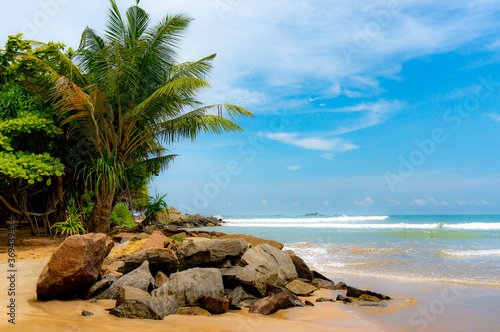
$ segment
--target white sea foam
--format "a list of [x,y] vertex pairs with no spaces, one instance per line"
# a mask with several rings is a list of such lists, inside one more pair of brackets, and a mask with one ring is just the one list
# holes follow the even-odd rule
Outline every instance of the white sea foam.
[[450,256],[465,257],[476,256],[489,256],[500,255],[500,249],[494,249],[490,250],[443,250],[442,253],[443,253]]
[[233,223],[238,225],[252,223],[259,224],[279,224],[298,223],[303,224],[328,223],[351,222],[374,221],[382,221],[390,218],[387,216],[338,216],[336,217],[309,217],[311,218],[305,217],[275,218],[247,218],[237,219],[229,218],[223,220],[227,223]]

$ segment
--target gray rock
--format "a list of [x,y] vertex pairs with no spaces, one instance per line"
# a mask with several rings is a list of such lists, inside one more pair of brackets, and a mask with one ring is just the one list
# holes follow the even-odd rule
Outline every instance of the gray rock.
[[258,300],[259,298],[246,289],[245,288],[245,287],[241,285],[239,286],[238,286],[228,294],[228,298],[231,299],[231,304],[238,306],[249,306]]
[[249,313],[258,313],[264,315],[269,315],[281,309],[289,308],[294,306],[289,297],[287,293],[282,292],[271,296],[266,297],[255,302],[249,309]]
[[96,299],[116,299],[120,290],[124,286],[129,286],[137,288],[147,292],[151,284],[154,283],[154,279],[151,274],[149,269],[149,265],[148,261],[144,261],[140,267],[129,273],[123,276],[115,282],[105,291],[96,297]]
[[305,303],[306,306],[316,306],[311,302],[306,300]]
[[103,292],[113,284],[113,281],[107,278],[105,278],[95,283],[83,296],[83,298],[87,300],[98,295]]
[[290,255],[290,256],[295,267],[298,275],[298,278],[302,278],[310,280],[314,279],[313,273],[312,273],[310,269],[304,261],[303,259],[293,254],[294,255]]
[[221,268],[220,270],[222,275],[224,286],[224,288],[228,289],[232,289],[236,288],[239,284],[237,277],[238,272],[242,270],[243,268],[239,266],[232,266],[234,267],[225,268]]
[[168,281],[168,277],[162,272],[160,271],[156,274],[155,278],[154,287],[157,288],[161,287],[162,285]]
[[332,298],[320,297],[321,298],[317,298],[316,301],[317,302],[334,302],[336,301]]
[[164,297],[145,298],[126,301],[118,307],[111,310],[110,314],[114,315],[121,318],[150,319],[161,320],[166,316],[173,314],[177,314],[179,307],[175,296]]
[[299,296],[308,296],[312,293],[318,289],[316,287],[312,285],[298,280],[294,280],[286,285],[285,287],[293,293]]
[[221,240],[215,239],[213,240],[192,242],[184,245],[177,251],[177,255],[181,264],[181,268],[185,269],[190,267],[201,266],[212,266],[221,263],[227,259],[239,259],[247,249],[249,247],[245,239],[225,239]]
[[382,300],[374,296],[372,296],[367,294],[363,294],[359,297],[359,301],[365,301],[374,302],[378,302],[382,301]]
[[325,279],[314,278],[311,282],[312,285],[316,285],[320,287],[320,289],[324,289],[335,290],[337,289],[335,283],[331,281],[323,280]]
[[86,310],[83,310],[82,313],[83,316],[92,316],[95,314]]
[[353,287],[347,286],[347,294],[345,294],[349,297],[358,298],[362,295],[365,294],[376,297],[377,298],[383,300],[388,300],[392,299],[388,296],[374,292],[367,290],[360,290]]
[[242,283],[253,287],[263,296],[266,294],[268,285],[276,284],[278,280],[278,274],[277,267],[272,263],[267,261],[261,260],[246,266],[241,270],[237,274],[237,280]]
[[349,298],[339,294],[336,299],[336,301],[340,301],[344,303],[344,304],[348,303],[352,303],[353,301]]
[[381,302],[363,301],[357,301],[356,304],[358,306],[378,307],[385,307],[388,305],[385,303]]
[[135,269],[141,265],[144,261],[148,261],[150,270],[153,275],[161,271],[167,274],[177,271],[179,265],[179,261],[176,255],[173,251],[169,249],[157,248],[151,248],[127,256],[125,259],[124,266],[118,271],[125,274]]
[[217,269],[213,268],[195,268],[171,274],[168,281],[158,289],[153,291],[153,296],[158,297],[173,295],[175,296],[180,306],[187,306],[196,305],[196,301],[200,295],[204,295],[216,297],[222,297],[224,293],[224,289],[221,272]]
[[129,300],[132,300],[144,298],[151,298],[151,295],[147,292],[143,290],[136,288],[128,286],[122,286],[117,296],[115,307],[119,306],[123,303]]
[[277,286],[273,285],[268,285],[267,296],[278,294],[282,292],[284,292],[288,294],[293,305],[299,307],[304,307],[306,306],[299,297],[286,288],[284,287]]

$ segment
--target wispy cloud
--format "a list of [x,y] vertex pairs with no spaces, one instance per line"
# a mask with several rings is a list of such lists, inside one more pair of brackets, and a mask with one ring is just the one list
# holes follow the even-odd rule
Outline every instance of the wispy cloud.
[[387,202],[392,206],[399,206],[403,204],[400,201],[392,199],[387,199]]
[[333,160],[333,159],[335,155],[336,154],[330,153],[323,153],[321,156],[321,158],[329,160]]
[[322,202],[324,206],[327,206],[331,203],[327,200],[325,200]]
[[493,113],[489,113],[485,115],[487,116],[493,120],[496,121],[500,121],[500,115],[498,114]]
[[287,167],[288,169],[293,171],[301,169],[301,166],[299,165],[292,165]]
[[430,198],[429,201],[435,206],[447,206],[449,205],[448,202],[444,201],[438,202],[440,201],[435,200],[434,198]]
[[410,202],[410,205],[424,206],[427,205],[428,202],[426,200],[420,199],[414,199],[414,200]]
[[366,207],[373,206],[374,204],[374,200],[372,198],[368,197],[366,197],[364,201],[360,201],[356,200],[354,205]]
[[359,148],[347,140],[340,138],[336,138],[326,139],[314,137],[301,137],[302,135],[298,133],[290,133],[283,132],[279,133],[259,133],[260,136],[273,140],[311,150],[328,151],[334,151],[343,152],[355,149]]

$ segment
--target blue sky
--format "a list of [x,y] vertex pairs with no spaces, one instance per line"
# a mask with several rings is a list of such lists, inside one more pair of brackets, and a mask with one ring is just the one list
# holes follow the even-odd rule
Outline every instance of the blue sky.
[[[210,78],[213,88],[200,96],[205,103],[231,103],[246,107],[256,115],[256,119],[238,119],[246,133],[220,136],[203,135],[195,142],[181,142],[170,147],[172,152],[180,155],[172,167],[153,183],[152,190],[168,194],[168,203],[188,212],[206,214],[302,214],[316,211],[327,214],[439,214],[500,213],[500,32],[500,1],[407,1],[203,0],[163,1],[143,0],[140,5],[157,20],[167,13],[187,13],[195,19],[186,35],[179,61],[196,59],[217,52],[214,71]],[[107,1],[27,0],[22,2],[2,4],[1,36],[24,32],[28,38],[43,41],[62,41],[75,48],[85,25],[98,30],[105,26]],[[136,2],[119,0],[119,5],[124,9]]]

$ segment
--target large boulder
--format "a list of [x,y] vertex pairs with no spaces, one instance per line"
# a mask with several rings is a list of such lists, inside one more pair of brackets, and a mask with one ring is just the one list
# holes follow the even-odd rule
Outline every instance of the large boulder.
[[204,295],[216,297],[223,297],[224,290],[221,272],[215,268],[195,268],[171,274],[167,282],[158,289],[153,291],[153,296],[158,297],[173,295],[175,295],[180,306],[189,306],[196,305],[196,301],[200,295]]
[[313,280],[312,278],[311,284],[316,286],[322,289],[337,290],[337,288],[334,282],[325,280],[324,279],[314,278]]
[[68,299],[85,292],[95,283],[100,273],[101,265],[113,246],[113,242],[104,234],[92,234],[70,236],[56,249],[38,279],[36,289],[38,300],[63,299]]
[[127,301],[138,299],[147,298],[151,298],[151,295],[147,292],[143,290],[136,288],[128,286],[123,286],[119,291],[116,301],[115,306],[116,307],[120,306],[123,303]]
[[249,286],[245,286],[239,285],[241,286],[238,286],[234,289],[228,294],[228,298],[231,299],[231,303],[234,305],[241,306],[249,306],[255,302],[259,299],[251,290],[247,288]]
[[291,254],[290,256],[295,267],[298,275],[298,278],[301,278],[311,280],[314,278],[312,272],[303,259],[298,256],[294,255],[296,254]]
[[147,260],[142,263],[142,265],[133,271],[123,276],[115,282],[105,291],[96,297],[96,299],[116,299],[120,290],[124,286],[128,286],[140,289],[144,291],[148,291],[150,287],[154,282],[154,279],[150,272],[149,267],[149,263]]
[[289,308],[294,306],[290,299],[289,294],[282,292],[277,294],[267,297],[261,299],[255,302],[249,309],[249,313],[256,313],[264,315],[268,315],[272,314],[281,309]]
[[286,288],[290,291],[296,295],[301,296],[308,296],[313,292],[317,290],[317,288],[316,287],[312,285],[298,280],[294,280],[286,285],[285,288]]
[[129,241],[122,243],[124,244],[129,243],[128,245],[124,246],[119,245],[113,248],[109,254],[108,259],[113,260],[111,259],[118,260],[123,259],[129,255],[138,252],[147,241],[147,239],[145,238],[140,240],[134,241]]
[[148,238],[150,235],[146,233],[139,233],[141,234],[135,233],[129,233],[123,232],[113,236],[113,241],[120,243],[123,243],[127,241],[131,241],[140,240],[146,238]]
[[230,239],[237,238],[244,239],[249,243],[251,247],[255,247],[261,244],[265,243],[270,245],[280,250],[285,246],[281,243],[276,241],[259,238],[248,235],[238,234],[234,235],[230,234],[223,234],[219,236],[218,235],[218,239]]
[[168,241],[166,236],[160,231],[154,231],[149,237],[143,246],[141,247],[140,251],[141,251],[154,248],[164,248],[166,244]]
[[222,276],[225,290],[226,289],[233,289],[237,287],[240,284],[237,279],[237,275],[243,268],[239,266],[234,266],[226,268],[222,268],[220,269]]
[[204,309],[208,311],[212,314],[222,314],[228,311],[232,300],[225,298],[202,295],[196,300],[196,301],[199,306]]
[[346,296],[355,298],[359,298],[361,296],[365,294],[376,297],[377,298],[381,300],[388,300],[392,299],[388,296],[374,292],[367,290],[360,290],[353,287],[347,286],[347,291]]
[[153,275],[155,275],[160,271],[169,274],[178,270],[179,262],[175,252],[169,249],[159,248],[152,248],[129,255],[125,259],[124,266],[118,271],[125,274],[135,269],[141,265],[144,261],[148,261],[150,270]]
[[111,310],[110,313],[118,317],[123,318],[146,319],[162,320],[166,315],[177,314],[179,306],[175,297],[173,296],[169,296],[167,297],[145,298],[130,300],[123,303],[119,306]]
[[227,259],[239,259],[244,254],[248,247],[247,242],[243,239],[235,239],[217,240],[198,241],[192,242],[184,245],[177,250],[177,255],[183,269],[198,266],[212,266],[222,262]]
[[261,244],[254,248],[248,249],[242,257],[241,260],[246,266],[238,273],[237,278],[240,282],[253,286],[264,295],[268,284],[275,284],[279,286],[283,286],[297,278],[297,273],[294,265],[290,257],[287,253],[277,249],[269,244]]
[[274,285],[268,285],[266,296],[270,296],[278,294],[283,292],[288,294],[293,305],[297,307],[302,307],[306,306],[298,296],[293,293],[288,289],[287,288]]

